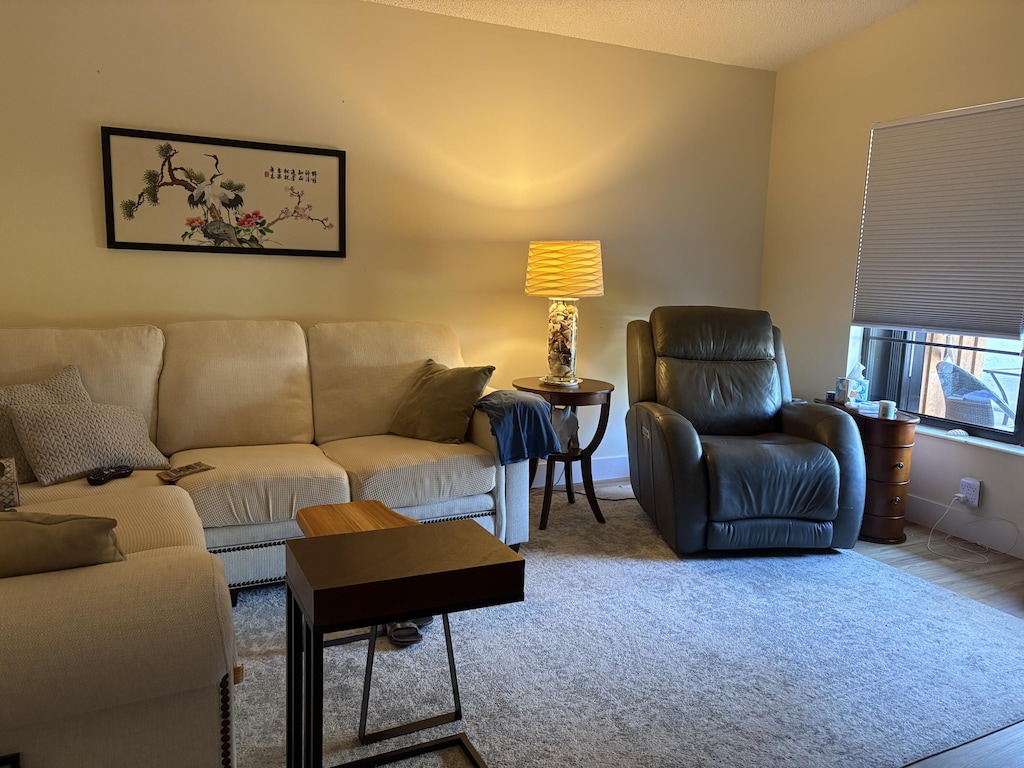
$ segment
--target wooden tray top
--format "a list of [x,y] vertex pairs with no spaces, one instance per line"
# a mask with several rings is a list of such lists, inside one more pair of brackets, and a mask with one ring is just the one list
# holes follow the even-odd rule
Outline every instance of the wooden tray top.
[[421,525],[418,521],[394,511],[378,500],[363,500],[345,503],[315,506],[300,509],[296,517],[300,528],[307,537],[377,530],[389,528]]

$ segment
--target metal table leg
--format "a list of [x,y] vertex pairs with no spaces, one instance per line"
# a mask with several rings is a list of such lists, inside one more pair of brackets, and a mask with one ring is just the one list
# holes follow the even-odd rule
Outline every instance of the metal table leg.
[[367,718],[376,640],[378,631],[376,626],[371,629],[364,678],[358,735],[360,742],[365,745],[447,723],[453,722],[462,718],[462,711],[448,614],[442,614],[454,703],[454,711],[370,733],[366,732]]
[[303,702],[302,671],[303,673],[302,654],[303,621],[301,609],[296,602],[289,586],[286,591],[286,768],[297,768],[301,765],[303,722],[302,714]]

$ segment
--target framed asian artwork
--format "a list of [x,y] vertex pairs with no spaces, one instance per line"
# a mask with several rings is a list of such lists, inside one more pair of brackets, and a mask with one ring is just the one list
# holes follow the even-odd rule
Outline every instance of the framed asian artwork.
[[105,201],[107,248],[246,253],[333,257],[345,257],[345,151],[106,127],[101,127]]

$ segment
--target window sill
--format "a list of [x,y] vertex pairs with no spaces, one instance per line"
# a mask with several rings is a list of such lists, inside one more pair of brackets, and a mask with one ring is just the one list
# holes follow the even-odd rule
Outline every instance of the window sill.
[[1012,455],[1024,457],[1024,447],[978,437],[953,435],[944,429],[930,426],[919,425],[916,430],[916,434],[925,435],[931,438],[946,440],[976,447],[988,449],[1005,453]]

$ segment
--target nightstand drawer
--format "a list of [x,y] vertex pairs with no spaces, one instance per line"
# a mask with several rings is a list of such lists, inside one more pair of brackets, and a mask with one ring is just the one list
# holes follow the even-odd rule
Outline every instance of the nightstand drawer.
[[907,482],[910,477],[911,460],[913,447],[885,447],[875,446],[865,455],[867,476],[869,480],[888,482]]
[[882,419],[875,417],[861,417],[860,422],[861,436],[866,449],[870,446],[903,447],[912,447],[914,443],[915,431],[918,420],[916,416],[911,420],[907,418],[889,419]]
[[869,480],[867,484],[865,503],[865,515],[903,517],[906,501],[906,495],[910,485],[906,482],[900,483],[891,483]]
[[904,517],[882,517],[869,514],[865,514],[863,518],[860,535],[862,539],[878,543],[900,543],[906,540],[904,529]]

